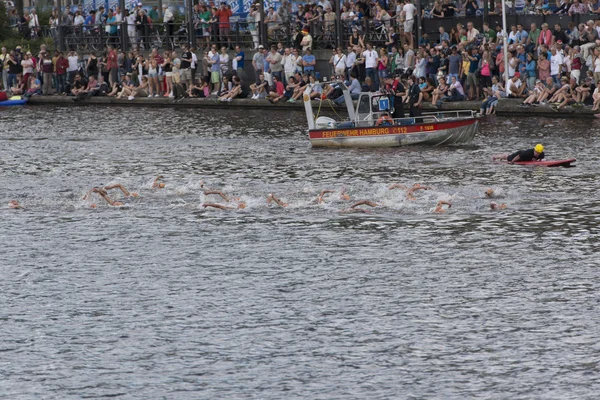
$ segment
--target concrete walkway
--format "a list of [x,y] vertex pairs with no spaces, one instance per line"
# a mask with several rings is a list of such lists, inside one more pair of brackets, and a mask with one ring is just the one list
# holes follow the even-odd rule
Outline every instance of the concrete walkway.
[[[203,108],[236,109],[254,109],[279,111],[304,111],[303,102],[289,103],[280,103],[272,104],[265,100],[236,99],[228,103],[218,102],[213,98],[191,98],[176,102],[167,98],[137,98],[131,101],[124,99],[119,99],[108,97],[91,97],[77,102],[73,101],[73,97],[65,96],[33,96],[28,104],[35,105],[81,106],[98,105],[106,106],[131,107],[141,106],[148,107],[173,108]],[[523,101],[518,99],[501,99],[497,108],[497,116],[533,116],[576,118],[594,118],[594,113],[590,107],[576,107],[568,106],[558,112],[553,110],[550,106],[544,106],[523,108],[518,106]],[[441,110],[479,110],[481,101],[461,101],[463,102],[444,103]],[[332,105],[336,112],[345,114],[346,110],[345,106],[338,106],[326,102],[321,105],[321,111],[328,114],[333,111]],[[427,112],[438,110],[430,103],[423,103],[423,110]],[[317,109],[318,103],[313,100],[313,108]]]

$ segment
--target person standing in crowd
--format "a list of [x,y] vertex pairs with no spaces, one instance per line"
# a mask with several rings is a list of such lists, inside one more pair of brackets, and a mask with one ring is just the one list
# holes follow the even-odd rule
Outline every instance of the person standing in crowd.
[[404,21],[404,32],[405,38],[410,48],[414,48],[414,43],[413,32],[414,22],[416,11],[416,7],[412,4],[411,0],[404,0],[404,5],[402,9],[402,13],[401,14]]
[[220,7],[216,13],[219,23],[219,31],[220,43],[223,44],[227,43],[227,49],[231,48],[230,22],[230,18],[233,14],[231,9],[229,5],[225,2],[221,2]]
[[240,45],[235,45],[235,52],[234,56],[232,60],[232,68],[234,72],[242,81],[245,77],[244,66],[245,68],[245,52],[241,49]]
[[118,71],[117,54],[113,47],[109,45],[107,48],[107,56],[106,67],[109,73],[109,84],[112,86],[113,83],[118,82]]
[[258,47],[258,51],[254,54],[253,58],[252,63],[255,73],[255,82],[258,82],[260,74],[261,75],[263,75],[264,71],[264,65],[265,59],[263,54],[264,46],[260,45]]
[[316,59],[312,52],[310,48],[305,50],[305,54],[302,58],[302,64],[304,73],[312,76],[315,72]]
[[9,54],[6,47],[2,47],[0,55],[0,72],[2,75],[2,86],[4,90],[8,90],[8,66],[7,62],[9,58]]
[[329,61],[333,68],[334,73],[336,76],[345,77],[346,63],[346,55],[342,51],[341,47],[337,47]]
[[64,57],[64,53],[60,52],[56,61],[56,65],[55,67],[56,71],[57,85],[57,93],[62,95],[66,94],[67,72],[69,65],[68,60]]
[[167,40],[171,49],[175,48],[174,47],[174,39],[173,35],[174,27],[174,15],[167,4],[163,4],[163,24],[165,25],[167,33]]
[[289,82],[290,77],[293,77],[295,72],[297,68],[298,56],[298,50],[294,49],[286,48],[284,55],[282,58],[282,62],[284,67],[285,81]]
[[370,77],[375,85],[378,85],[378,75],[376,71],[377,66],[378,62],[378,55],[376,51],[372,47],[372,43],[367,43],[367,48],[362,54],[364,60],[366,77]]
[[192,53],[189,49],[189,45],[185,44],[183,46],[183,52],[181,57],[180,76],[181,83],[184,85],[184,91],[191,86],[192,82],[191,65],[193,60],[192,57]]
[[282,77],[283,72],[282,57],[277,51],[276,45],[271,45],[271,51],[267,57],[265,61],[269,63],[270,70],[273,77],[277,77],[279,82],[281,83],[281,88],[283,88],[283,82],[282,84],[283,76]]

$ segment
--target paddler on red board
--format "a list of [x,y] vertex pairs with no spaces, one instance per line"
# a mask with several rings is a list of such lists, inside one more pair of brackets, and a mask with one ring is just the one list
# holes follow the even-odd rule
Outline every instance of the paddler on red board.
[[515,152],[511,154],[506,154],[493,156],[493,160],[505,160],[511,163],[518,162],[541,161],[545,158],[544,150],[544,146],[541,144],[537,144],[534,148],[525,150],[520,150]]

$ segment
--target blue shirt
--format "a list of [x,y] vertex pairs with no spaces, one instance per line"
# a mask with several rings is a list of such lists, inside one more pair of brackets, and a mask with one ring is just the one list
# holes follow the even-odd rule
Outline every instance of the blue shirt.
[[440,36],[439,44],[440,42],[440,44],[445,40],[449,42],[450,42],[450,38],[448,33],[447,32],[443,32]]
[[[311,54],[312,55],[305,55],[301,58],[304,62],[305,63],[311,63],[315,61],[315,56]],[[314,65],[309,65],[311,66],[304,66],[304,71],[314,71],[315,69]]]
[[211,65],[211,72],[219,72],[220,70],[219,55],[215,52],[212,58],[210,59],[215,63]]
[[84,22],[84,25],[93,25],[95,21],[93,20],[95,19],[93,15],[92,16],[91,14],[87,16]]
[[351,79],[350,85],[348,87],[350,94],[360,94],[361,90],[361,87],[359,81],[358,83],[358,79]]
[[235,55],[236,59],[237,57],[241,57],[241,59],[237,61],[237,67],[242,69],[244,68],[245,54],[243,51],[241,51]]
[[520,61],[521,61],[519,65],[519,71],[521,74],[524,73],[526,65],[526,53],[523,53],[519,54],[518,52],[517,57]]
[[[110,32],[110,34],[116,34],[117,32],[117,26],[115,25],[111,25],[109,26]],[[113,16],[113,17],[107,19],[107,24],[114,23],[116,22],[116,17]]]
[[481,60],[481,56],[479,54],[475,54],[477,55],[471,56],[471,58],[475,58],[477,60],[471,60],[470,62],[469,73],[473,73],[478,69],[479,61]]

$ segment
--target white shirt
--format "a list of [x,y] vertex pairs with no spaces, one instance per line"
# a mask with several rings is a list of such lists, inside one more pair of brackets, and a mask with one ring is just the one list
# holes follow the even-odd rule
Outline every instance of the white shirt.
[[559,74],[560,71],[559,66],[564,63],[563,58],[559,53],[555,53],[557,54],[551,56],[550,61],[550,73],[551,75],[555,75]]
[[415,19],[414,18],[414,14],[416,9],[414,5],[412,3],[408,3],[403,6],[403,10],[405,14],[405,18],[407,21]]
[[282,61],[282,63],[284,67],[284,71],[287,73],[291,73],[295,71],[296,69],[297,62],[297,58],[295,55],[291,54],[289,55],[284,55]]
[[376,68],[377,64],[377,60],[378,56],[376,51],[372,50],[371,51],[367,50],[363,52],[363,56],[365,59],[365,68]]
[[130,15],[126,17],[128,25],[128,32],[131,33],[135,33],[136,29],[136,17],[134,13],[131,13]]
[[163,15],[163,22],[171,22],[174,18],[173,12],[168,8],[166,8]]
[[67,71],[71,72],[73,71],[77,71],[78,67],[78,56],[69,56],[67,57],[69,65]]
[[338,54],[335,54],[333,58],[333,68],[336,69],[343,69],[347,66],[345,65],[346,59],[346,55],[342,54],[340,57]]
[[[197,64],[198,58],[197,60],[197,56],[193,51],[192,53],[192,59],[190,67],[191,69],[195,69]],[[236,63],[236,67],[233,68],[236,69],[237,69],[237,62],[234,57],[234,62]]]
[[75,17],[73,24],[76,25],[83,25],[85,21],[84,17],[80,15],[79,15]]
[[346,57],[346,68],[351,68],[353,67],[355,62],[356,62],[356,55],[354,52],[350,52]]
[[331,3],[330,4],[329,0],[322,0],[318,2],[319,3],[317,4],[322,6],[324,11],[328,8],[329,8],[333,9]]
[[31,18],[28,24],[28,25],[30,28],[39,27],[39,22],[37,14],[31,14],[30,16]]
[[520,87],[522,83],[520,79],[515,82],[514,83],[512,79],[509,79],[507,85],[506,90],[507,88],[507,94],[511,94],[514,90],[516,93]]

